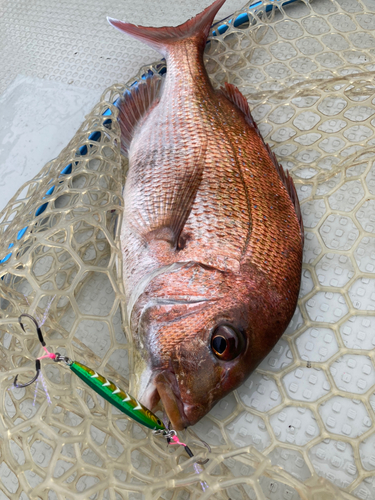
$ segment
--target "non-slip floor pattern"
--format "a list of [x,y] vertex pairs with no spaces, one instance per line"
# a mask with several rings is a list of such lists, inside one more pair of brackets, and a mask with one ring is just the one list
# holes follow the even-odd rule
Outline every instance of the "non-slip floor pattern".
[[[119,32],[109,25],[105,17],[109,16],[137,24],[160,26],[180,24],[202,10],[210,4],[210,0],[192,0],[188,2],[165,0],[144,0],[135,2],[131,0],[119,0],[105,1],[93,0],[89,2],[66,0],[62,2],[55,0],[37,0],[31,3],[26,0],[1,0],[0,9],[0,95],[18,74],[59,82],[90,89],[104,89],[110,85],[119,82],[125,82],[137,73],[142,65],[160,59],[160,55],[143,44]],[[242,0],[229,0],[219,13],[219,18],[226,17],[244,5]]]

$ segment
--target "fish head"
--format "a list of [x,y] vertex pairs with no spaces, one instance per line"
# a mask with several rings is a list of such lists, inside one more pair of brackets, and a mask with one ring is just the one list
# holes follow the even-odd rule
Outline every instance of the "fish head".
[[259,284],[243,277],[204,268],[196,264],[166,279],[161,280],[163,284],[158,295],[156,288],[144,298],[141,317],[138,323],[147,360],[147,367],[142,376],[144,382],[138,394],[140,401],[149,408],[154,410],[160,399],[175,431],[196,423],[224,396],[243,383],[276,342],[286,325],[274,333],[275,322],[263,317],[266,311],[269,317],[269,300],[263,296],[259,301]]

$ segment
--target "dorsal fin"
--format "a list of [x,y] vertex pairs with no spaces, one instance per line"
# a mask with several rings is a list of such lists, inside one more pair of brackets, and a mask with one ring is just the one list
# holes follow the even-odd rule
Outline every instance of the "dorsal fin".
[[284,171],[283,167],[279,163],[275,155],[270,148],[268,144],[266,144],[251,114],[248,102],[238,88],[232,84],[225,83],[225,87],[221,87],[220,91],[227,99],[237,106],[237,108],[243,112],[246,120],[249,125],[254,128],[258,135],[262,140],[281,180],[285,187],[295,208],[295,211],[300,225],[302,241],[304,240],[304,230],[302,216],[299,202],[293,180],[290,176],[288,170]]
[[145,115],[158,103],[162,85],[164,78],[158,75],[150,75],[136,84],[122,96],[118,105],[119,110],[119,114],[118,118],[121,131],[121,148],[123,153],[127,155],[136,127],[140,124]]

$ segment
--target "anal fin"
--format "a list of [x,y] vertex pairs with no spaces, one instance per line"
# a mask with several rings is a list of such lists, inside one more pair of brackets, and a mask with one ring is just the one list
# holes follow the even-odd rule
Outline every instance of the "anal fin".
[[245,96],[241,93],[237,87],[232,84],[225,83],[225,87],[220,88],[220,92],[241,111],[242,111],[248,124],[255,130],[263,142],[279,176],[285,187],[294,206],[298,221],[300,225],[302,242],[304,239],[304,232],[303,221],[299,202],[293,180],[290,176],[288,170],[284,171],[283,167],[279,163],[275,155],[268,144],[264,140],[251,114],[250,108]]
[[119,112],[118,118],[121,131],[121,148],[123,153],[127,155],[136,128],[141,122],[145,115],[158,103],[164,78],[159,75],[151,75],[140,81],[124,94],[121,98],[118,104]]

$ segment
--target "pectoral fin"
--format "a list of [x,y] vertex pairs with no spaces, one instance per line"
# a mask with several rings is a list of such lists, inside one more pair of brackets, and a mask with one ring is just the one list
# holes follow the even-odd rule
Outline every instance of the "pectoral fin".
[[[178,249],[179,245],[179,238],[192,209],[203,174],[206,155],[207,141],[199,145],[194,145],[187,151],[177,142],[170,150],[153,150],[145,159],[149,171],[154,173],[145,177],[145,163],[139,159],[135,160],[126,185],[126,196],[129,201],[129,206],[135,207],[136,211],[132,216],[132,225],[148,244],[158,246],[167,244],[169,248]],[[137,154],[142,156],[143,152],[139,150]]]

